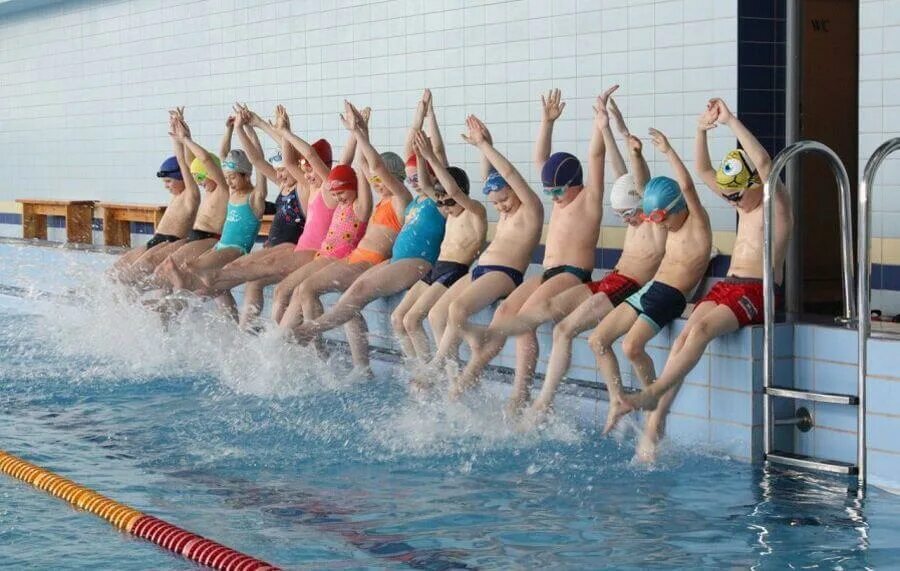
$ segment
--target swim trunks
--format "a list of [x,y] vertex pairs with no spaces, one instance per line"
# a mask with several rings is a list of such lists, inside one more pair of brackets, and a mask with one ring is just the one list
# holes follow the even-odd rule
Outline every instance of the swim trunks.
[[616,269],[598,281],[593,281],[586,284],[593,294],[604,293],[613,305],[617,306],[630,296],[640,289],[640,284],[633,279],[620,273]]
[[429,285],[436,283],[443,284],[447,289],[468,273],[469,269],[468,265],[455,262],[438,260],[430,272],[420,280]]
[[146,249],[150,249],[159,244],[164,243],[169,243],[174,242],[180,240],[178,236],[156,233],[151,238],[146,244]]
[[517,269],[506,266],[498,265],[477,265],[472,271],[472,282],[476,281],[479,278],[488,273],[495,272],[500,272],[504,273],[511,278],[515,285],[517,287],[522,284],[524,277],[523,273]]
[[657,333],[670,322],[681,316],[686,306],[686,300],[684,296],[679,290],[661,282],[652,280],[624,301],[636,310],[639,316],[649,323]]
[[541,283],[544,283],[557,275],[565,273],[569,273],[577,277],[583,283],[589,282],[591,278],[591,271],[574,266],[568,265],[562,265],[546,269],[542,275],[542,279]]
[[296,243],[303,231],[306,220],[301,206],[296,188],[286,195],[279,193],[274,205],[273,220],[264,247],[270,247],[285,243]]
[[218,239],[222,236],[219,234],[210,232],[202,230],[192,229],[187,238],[187,242],[191,242],[196,241],[214,238]]
[[[715,284],[706,295],[696,305],[705,302],[711,302],[728,307],[736,317],[740,326],[759,324],[763,323],[764,313],[764,301],[762,280],[754,278],[741,278],[729,276]],[[776,307],[783,299],[780,289],[776,287]]]

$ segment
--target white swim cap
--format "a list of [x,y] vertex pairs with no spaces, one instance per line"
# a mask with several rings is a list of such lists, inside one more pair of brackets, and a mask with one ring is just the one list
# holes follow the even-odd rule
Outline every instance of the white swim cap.
[[641,197],[637,190],[635,181],[631,174],[625,174],[614,181],[610,195],[610,203],[612,208],[616,210],[627,210],[641,207]]

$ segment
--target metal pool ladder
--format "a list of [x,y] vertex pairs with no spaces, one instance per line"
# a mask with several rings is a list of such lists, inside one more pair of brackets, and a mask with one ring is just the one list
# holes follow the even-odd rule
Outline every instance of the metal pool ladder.
[[[860,376],[858,395],[827,393],[778,386],[774,382],[775,303],[773,217],[774,213],[773,196],[780,174],[792,158],[807,151],[824,154],[839,185],[843,303],[843,314],[839,321],[847,325],[853,325],[856,306],[852,284],[853,278],[851,200],[851,186],[845,167],[835,152],[827,146],[817,141],[803,140],[789,145],[776,156],[763,189],[764,227],[763,274],[764,296],[764,363],[763,386],[764,461],[846,475],[856,475],[864,482],[865,451],[864,374]],[[852,406],[857,408],[858,432],[857,460],[855,464],[810,456],[774,449],[774,426],[782,422],[774,418],[772,397]],[[865,194],[861,189],[860,205]],[[860,300],[860,312],[864,302]],[[860,352],[864,352],[862,340]],[[857,289],[862,292],[861,282]],[[861,207],[860,218],[864,214]]]

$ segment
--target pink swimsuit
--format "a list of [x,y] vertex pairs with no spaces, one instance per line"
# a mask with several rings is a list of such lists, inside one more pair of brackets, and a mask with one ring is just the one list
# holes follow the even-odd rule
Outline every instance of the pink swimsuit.
[[366,231],[367,222],[359,220],[354,209],[354,203],[338,204],[332,219],[331,224],[318,252],[317,257],[323,256],[338,259],[346,257],[354,250]]
[[325,201],[322,192],[324,191],[319,191],[309,203],[304,230],[298,240],[295,251],[314,250],[319,250],[329,230],[335,210],[335,208],[329,208]]

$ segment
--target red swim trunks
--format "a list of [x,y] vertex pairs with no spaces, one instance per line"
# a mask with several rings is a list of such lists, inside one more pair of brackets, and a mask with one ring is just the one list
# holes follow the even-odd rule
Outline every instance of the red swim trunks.
[[[748,325],[761,324],[764,318],[763,284],[761,279],[728,277],[714,285],[704,298],[699,301],[697,305],[704,302],[711,302],[728,307],[736,317],[741,327]],[[780,295],[776,292],[776,305],[778,305]]]
[[604,293],[609,299],[613,306],[617,306],[627,298],[640,289],[641,286],[633,279],[620,273],[616,269],[598,281],[593,281],[586,284],[593,294]]

